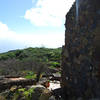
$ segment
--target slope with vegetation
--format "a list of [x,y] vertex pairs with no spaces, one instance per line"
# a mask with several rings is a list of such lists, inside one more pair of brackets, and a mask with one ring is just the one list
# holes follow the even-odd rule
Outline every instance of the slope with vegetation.
[[[5,53],[1,53],[0,56],[0,100],[37,100],[49,100],[46,98],[49,98],[51,96],[51,91],[47,89],[45,89],[49,86],[50,78],[48,75],[51,73],[53,76],[53,72],[54,73],[58,75],[59,74],[60,76],[60,69],[61,51],[62,50],[61,48],[53,49],[46,48],[42,47],[43,48],[29,48],[21,50],[17,50],[9,51]],[[46,94],[45,92],[46,90]],[[48,95],[49,93],[50,95]],[[53,77],[54,79],[54,76]],[[44,99],[45,98],[47,99]]]
[[[42,67],[42,71],[43,69],[52,68],[58,68],[60,67],[61,53],[61,48],[54,49],[44,48],[45,47],[37,48],[30,48],[32,47],[25,49],[21,50],[17,50],[9,51],[5,53],[1,53],[0,56],[0,75],[18,75],[22,74],[27,73],[27,71],[31,71],[35,73]],[[30,74],[32,72],[28,73]]]

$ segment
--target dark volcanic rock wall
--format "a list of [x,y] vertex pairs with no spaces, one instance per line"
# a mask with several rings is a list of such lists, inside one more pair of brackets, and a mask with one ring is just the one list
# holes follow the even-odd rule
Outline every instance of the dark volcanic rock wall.
[[[61,84],[64,92],[64,96],[65,100],[70,99],[68,100],[72,100],[72,98],[84,97],[86,99],[84,100],[89,100],[86,98],[100,98],[100,6],[100,0],[79,0],[79,19],[77,23],[76,20],[76,10],[75,3],[72,7],[69,12],[66,16],[65,29],[66,27],[65,34],[65,45],[63,46],[62,57],[62,82]],[[76,100],[75,98],[74,100]]]

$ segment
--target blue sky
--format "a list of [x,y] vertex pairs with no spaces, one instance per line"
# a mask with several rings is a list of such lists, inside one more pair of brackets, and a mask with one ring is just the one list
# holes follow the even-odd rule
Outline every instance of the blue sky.
[[21,49],[29,47],[40,47],[42,46],[50,48],[54,48],[61,47],[64,43],[64,33],[65,29],[64,28],[65,16],[74,1],[75,0],[0,0],[0,52],[4,52],[15,49]]

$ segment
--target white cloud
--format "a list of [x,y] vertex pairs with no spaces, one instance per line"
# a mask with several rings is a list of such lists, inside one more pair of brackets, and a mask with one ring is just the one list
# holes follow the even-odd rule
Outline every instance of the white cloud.
[[75,0],[38,0],[37,5],[36,3],[36,8],[32,8],[26,11],[24,18],[28,20],[33,24],[37,26],[60,26],[64,24],[65,16],[66,14],[69,10],[71,6]]
[[1,21],[0,24],[0,52],[10,49],[22,48],[29,47],[38,47],[43,46],[51,48],[61,47],[64,43],[64,34],[60,32],[49,32],[45,34],[44,33],[38,34],[34,33],[36,34],[32,33],[34,34],[31,33],[31,34],[26,33],[28,34],[19,34],[9,29],[7,25],[2,23]]
[[5,23],[4,25],[1,21],[0,24],[0,39],[5,39],[8,38],[6,39],[11,38],[15,35],[15,32],[11,31]]

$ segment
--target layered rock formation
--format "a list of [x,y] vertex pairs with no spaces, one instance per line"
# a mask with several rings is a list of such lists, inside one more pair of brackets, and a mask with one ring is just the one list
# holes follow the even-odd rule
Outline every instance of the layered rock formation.
[[100,9],[99,4],[100,6],[100,0],[79,0],[79,11],[78,22],[76,22],[76,8],[75,3],[72,7],[69,12],[66,16],[65,29],[66,27],[65,34],[65,45],[63,46],[62,57],[62,81],[61,85],[63,89],[64,99],[67,100],[72,100],[73,97],[75,99],[73,100],[77,100],[76,98],[82,97],[83,98],[86,100],[90,98],[100,98]]

